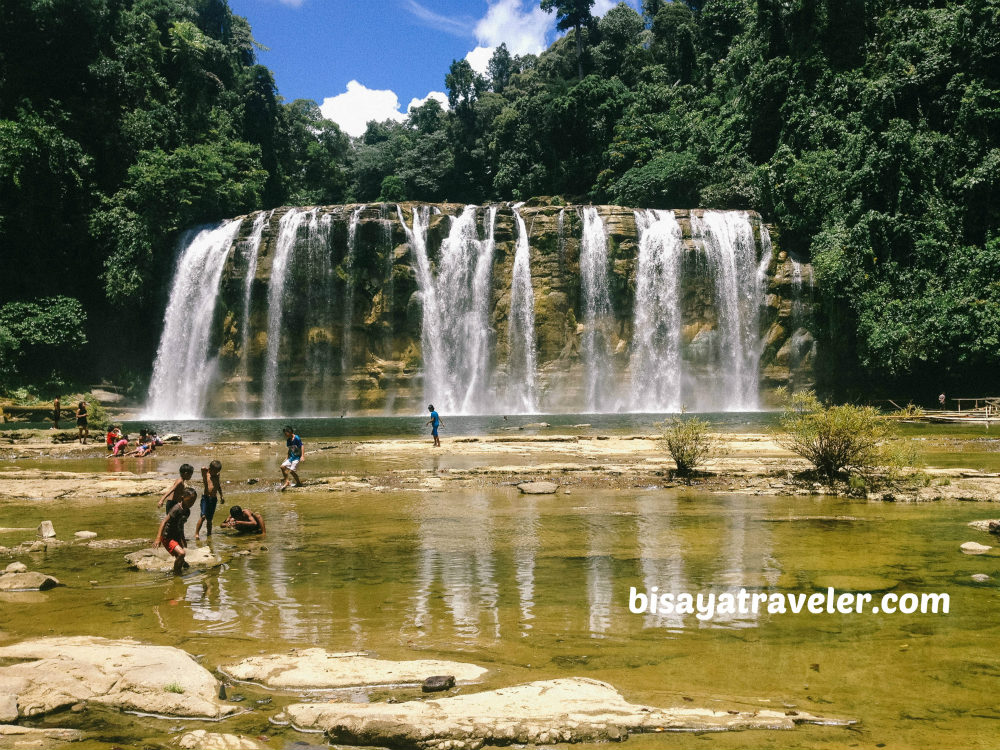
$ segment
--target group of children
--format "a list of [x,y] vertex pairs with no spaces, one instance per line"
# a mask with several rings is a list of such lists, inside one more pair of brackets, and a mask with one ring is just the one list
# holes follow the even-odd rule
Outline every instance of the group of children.
[[[159,527],[153,543],[154,548],[163,545],[174,558],[174,574],[180,574],[188,565],[185,558],[187,550],[187,540],[185,534],[185,525],[190,516],[190,510],[198,496],[197,490],[189,484],[194,472],[194,467],[186,463],[179,468],[180,478],[166,491],[157,504],[158,508],[166,504],[166,514]],[[219,501],[224,499],[220,477],[222,466],[221,461],[215,460],[201,469],[203,488],[200,509],[201,513],[195,531],[195,540],[199,539],[202,525],[206,525],[206,536],[211,536],[214,516]],[[229,515],[221,526],[233,529],[239,533],[266,533],[266,526],[260,513],[235,505],[230,508]]]
[[129,457],[133,456],[140,457],[146,456],[163,443],[155,431],[140,430],[140,435],[133,450],[128,451],[129,438],[118,426],[110,425],[106,437],[106,446],[112,457]]

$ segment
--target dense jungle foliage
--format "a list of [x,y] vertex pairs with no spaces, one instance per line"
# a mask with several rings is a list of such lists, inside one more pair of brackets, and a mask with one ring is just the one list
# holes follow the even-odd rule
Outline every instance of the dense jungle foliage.
[[[281,205],[393,200],[485,202],[557,194],[569,200],[661,207],[753,208],[779,228],[782,249],[815,264],[822,307],[820,387],[836,395],[878,391],[929,402],[942,388],[996,392],[1000,345],[1000,0],[705,0],[699,4],[645,0],[641,14],[622,3],[598,20],[591,17],[592,0],[541,0],[567,34],[540,55],[513,56],[501,45],[481,77],[462,59],[447,70],[448,109],[431,99],[402,122],[370,123],[362,138],[350,139],[310,101],[283,102],[271,73],[256,62],[252,30],[220,0],[0,0],[0,270],[4,300],[32,301],[63,294],[81,303],[60,341],[85,342],[96,376],[149,367],[180,229],[255,209]],[[0,313],[0,342],[7,382],[38,368],[23,366],[34,343],[5,328]]]

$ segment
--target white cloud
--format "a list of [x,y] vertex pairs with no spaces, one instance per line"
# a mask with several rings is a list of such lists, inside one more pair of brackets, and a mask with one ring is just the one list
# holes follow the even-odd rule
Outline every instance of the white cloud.
[[296,8],[300,7],[304,4],[304,0],[279,0],[280,3],[289,6]]
[[413,15],[422,20],[428,25],[440,31],[459,36],[469,36],[471,29],[471,20],[446,16],[434,12],[414,0],[405,0],[405,6]]
[[473,70],[482,75],[487,74],[488,64],[495,50],[495,47],[485,46],[478,46],[467,54],[465,58],[469,63]]
[[[380,122],[387,120],[401,122],[406,119],[406,114],[400,110],[400,103],[397,94],[391,90],[370,89],[354,79],[347,84],[346,92],[330,97],[325,98],[320,107],[323,116],[337,123],[344,132],[353,137],[357,137],[363,134],[369,121],[374,120]],[[431,91],[423,99],[413,98],[408,106],[407,111],[424,103],[430,98],[438,99],[447,108],[447,96],[443,92]]]
[[422,98],[412,98],[407,108],[407,113],[414,109],[423,105],[430,99],[437,99],[442,105],[443,109],[447,110],[449,107],[448,98],[446,93],[438,91],[432,91]]
[[547,36],[554,26],[555,18],[554,14],[544,13],[536,2],[529,3],[529,9],[525,10],[523,0],[497,0],[490,3],[487,13],[475,26],[474,32],[480,47],[495,48],[504,42],[512,55],[532,53],[536,54],[545,49]]

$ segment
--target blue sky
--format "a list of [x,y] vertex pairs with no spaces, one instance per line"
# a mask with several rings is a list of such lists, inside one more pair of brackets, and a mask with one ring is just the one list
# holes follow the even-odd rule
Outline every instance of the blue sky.
[[[556,36],[554,15],[542,13],[536,0],[266,0],[228,0],[234,12],[249,19],[255,38],[270,50],[258,53],[260,61],[274,72],[280,93],[288,101],[303,97],[319,102],[324,113],[352,135],[359,135],[368,119],[402,119],[410,106],[432,96],[446,101],[444,79],[452,60],[468,58],[473,67],[483,71],[494,47],[505,42],[513,54],[541,52]],[[598,16],[614,5],[616,0],[596,0],[593,11]],[[627,0],[635,8],[640,0]]]

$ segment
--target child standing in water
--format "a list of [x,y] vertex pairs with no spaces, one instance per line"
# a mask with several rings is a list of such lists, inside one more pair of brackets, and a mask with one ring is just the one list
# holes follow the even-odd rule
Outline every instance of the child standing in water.
[[186,523],[190,516],[190,510],[197,496],[197,491],[193,488],[187,488],[183,491],[180,503],[174,505],[161,523],[153,543],[153,548],[158,547],[162,544],[175,559],[173,569],[174,575],[180,575],[185,567],[190,567],[185,558],[187,544],[184,529]]
[[197,541],[203,522],[207,527],[206,536],[211,536],[213,519],[218,503],[223,497],[220,479],[222,465],[220,461],[214,460],[206,467],[202,467],[201,471],[204,487],[201,502],[201,514],[196,527],[195,537]]
[[167,491],[163,495],[158,502],[157,507],[162,507],[166,501],[166,512],[169,513],[173,506],[181,501],[181,497],[184,491],[189,487],[188,483],[192,479],[194,469],[192,465],[186,463],[179,466],[179,477]]
[[430,418],[426,424],[432,425],[433,447],[440,447],[441,445],[438,432],[439,428],[443,423],[440,419],[439,415],[434,408],[433,404],[428,405],[428,410],[430,413]]
[[302,486],[297,472],[297,468],[304,455],[303,444],[301,438],[296,434],[291,426],[286,426],[283,430],[286,440],[286,445],[288,449],[288,458],[280,465],[283,475],[284,483],[279,487],[282,492],[289,486],[290,478],[294,480],[294,487]]

